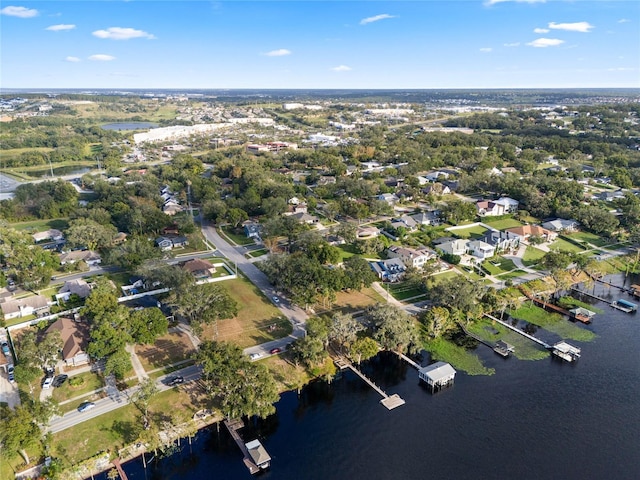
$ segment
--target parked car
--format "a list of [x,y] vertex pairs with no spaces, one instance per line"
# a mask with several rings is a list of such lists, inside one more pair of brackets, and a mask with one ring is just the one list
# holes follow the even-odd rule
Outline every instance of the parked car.
[[263,355],[260,353],[253,353],[251,354],[250,355],[250,359],[253,360],[259,359]]
[[62,374],[55,377],[52,384],[53,387],[59,387],[67,380],[68,376],[69,375],[63,374]]
[[78,410],[80,412],[84,412],[91,409],[95,407],[95,403],[86,401],[88,402],[83,402],[83,403],[79,405]]
[[9,364],[7,368],[8,378],[9,381],[11,382],[15,381],[14,372],[14,365],[10,364]]
[[5,356],[9,356],[10,354],[10,349],[8,343],[5,341],[4,340],[1,344],[1,348],[3,353]]
[[280,302],[280,301],[279,297],[275,296],[272,297],[274,303],[279,304]]
[[270,354],[276,354],[281,353],[282,350],[280,348],[276,347],[277,348],[273,348],[270,350]]
[[171,386],[175,386],[183,383],[185,379],[181,376],[172,376],[174,377],[169,377],[164,381],[166,381],[166,385]]
[[42,386],[43,389],[49,389],[52,385],[54,378],[53,376],[49,376],[44,379]]

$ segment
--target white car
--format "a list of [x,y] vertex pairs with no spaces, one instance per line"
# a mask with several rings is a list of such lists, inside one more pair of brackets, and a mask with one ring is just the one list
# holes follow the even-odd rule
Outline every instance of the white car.
[[42,385],[43,390],[44,389],[48,389],[51,388],[54,378],[55,377],[46,377]]
[[262,354],[260,353],[254,353],[250,354],[250,359],[252,360],[256,360],[262,357]]

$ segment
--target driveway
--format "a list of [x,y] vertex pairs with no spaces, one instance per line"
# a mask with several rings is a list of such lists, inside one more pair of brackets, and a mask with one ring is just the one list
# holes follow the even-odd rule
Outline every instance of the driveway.
[[17,384],[14,382],[9,382],[7,375],[3,370],[0,370],[0,402],[6,402],[10,408],[12,408],[20,404],[20,401]]

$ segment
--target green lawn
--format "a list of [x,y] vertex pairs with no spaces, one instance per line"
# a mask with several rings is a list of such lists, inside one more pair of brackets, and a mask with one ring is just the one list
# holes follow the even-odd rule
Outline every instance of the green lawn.
[[555,313],[551,313],[539,307],[527,304],[512,312],[511,315],[516,318],[521,319],[557,334],[563,338],[586,342],[594,340],[596,336],[593,332],[570,322],[566,320],[560,315]]
[[240,233],[240,230],[236,231],[231,227],[227,226],[219,228],[221,234],[229,239],[234,243],[241,246],[253,245],[255,244],[254,240],[245,236],[244,233]]
[[251,257],[258,257],[264,255],[268,253],[268,250],[266,249],[261,249],[257,250],[254,250],[249,252],[248,255]]
[[610,241],[604,238],[592,233],[586,232],[577,232],[566,235],[575,240],[586,242],[596,246],[601,247],[610,244]]
[[504,280],[516,278],[526,274],[528,272],[518,269],[509,272],[498,275],[498,279]]
[[381,259],[380,254],[362,254],[357,252],[353,244],[343,244],[336,247],[340,250],[341,256],[341,262],[355,255],[359,255],[363,257],[377,260]]
[[419,296],[424,295],[424,292],[418,287],[407,286],[403,281],[398,283],[390,284],[385,284],[392,296],[396,299],[400,301],[406,300],[406,299]]
[[499,257],[501,258],[484,261],[481,265],[492,275],[500,275],[515,269],[516,267],[514,263],[510,259],[506,259]]
[[557,249],[564,252],[573,253],[579,253],[584,251],[585,249],[565,240],[561,238],[557,238],[550,246],[549,248],[553,250]]
[[540,259],[547,253],[532,246],[527,246],[523,258],[523,262],[525,266],[531,266],[537,264]]
[[444,272],[432,275],[428,278],[434,283],[437,283],[447,279],[452,278],[460,274],[454,270],[450,270],[448,271],[444,271]]
[[504,218],[496,220],[492,220],[484,218],[482,222],[498,230],[504,230],[509,228],[513,228],[522,226],[522,223],[512,218]]
[[[74,398],[105,386],[102,377],[95,373],[91,372],[86,372],[72,376],[61,386],[53,389],[53,399],[60,402]],[[82,383],[77,386],[72,386],[69,381],[73,379],[81,379]]]
[[479,225],[475,226],[450,230],[449,232],[461,238],[477,238],[482,237],[487,230],[486,228]]
[[35,232],[44,231],[49,229],[53,229],[64,230],[68,227],[68,218],[58,218],[60,219],[38,220],[25,222],[13,223],[9,225],[16,230],[27,230]]

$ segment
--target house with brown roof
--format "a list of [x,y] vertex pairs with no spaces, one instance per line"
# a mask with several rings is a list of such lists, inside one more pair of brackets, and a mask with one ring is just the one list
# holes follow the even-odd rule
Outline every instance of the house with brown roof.
[[558,234],[555,232],[542,227],[538,225],[523,225],[523,226],[511,228],[507,229],[506,232],[521,236],[526,242],[531,236],[535,236],[543,238],[545,242],[552,242],[557,238]]
[[216,270],[215,266],[208,261],[203,259],[192,259],[182,264],[182,269],[191,273],[194,277],[198,278],[202,278],[209,277],[214,274]]
[[25,317],[30,315],[48,312],[49,304],[47,298],[41,295],[37,295],[18,299],[6,299],[4,302],[0,303],[0,308],[5,320]]
[[56,299],[59,300],[68,301],[70,296],[74,294],[79,296],[80,298],[84,298],[88,297],[91,292],[91,287],[85,280],[81,279],[77,279],[71,280],[65,282],[63,286],[56,295]]
[[60,255],[60,261],[61,265],[69,264],[73,264],[78,262],[83,261],[88,265],[92,266],[97,265],[101,263],[101,256],[97,252],[90,250],[77,250],[66,253]]
[[61,317],[47,328],[47,334],[51,333],[55,331],[59,332],[63,343],[62,354],[62,358],[65,362],[67,366],[75,366],[85,364],[89,362],[89,356],[86,352],[89,339],[89,328],[86,323],[75,321],[69,318]]

